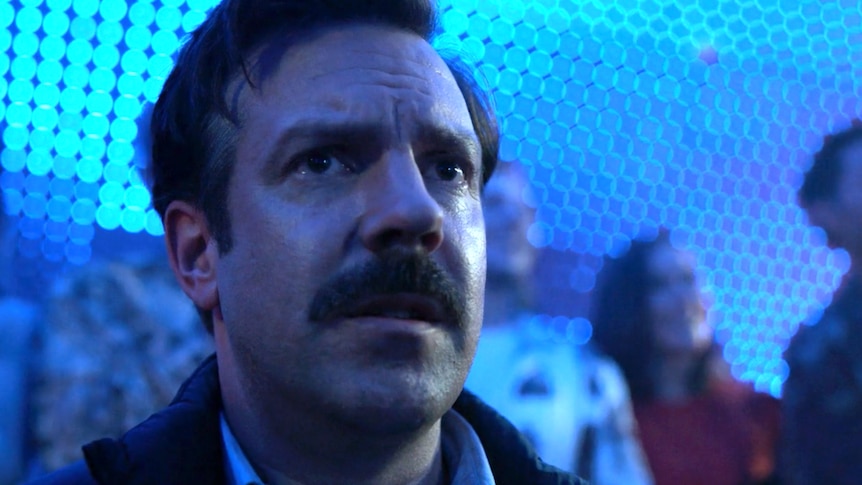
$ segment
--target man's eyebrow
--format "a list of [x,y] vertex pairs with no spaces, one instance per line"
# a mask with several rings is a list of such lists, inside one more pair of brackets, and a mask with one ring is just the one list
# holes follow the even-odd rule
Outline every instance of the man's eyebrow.
[[416,137],[421,143],[435,143],[447,147],[447,150],[460,151],[467,151],[466,155],[470,155],[481,156],[481,148],[477,137],[473,130],[452,125],[430,124],[424,124],[419,128],[419,132]]
[[284,160],[284,153],[289,150],[292,144],[306,145],[312,142],[312,146],[304,146],[303,148],[312,149],[319,145],[333,144],[339,142],[345,142],[349,143],[361,140],[369,141],[379,137],[379,130],[371,123],[363,123],[335,121],[326,121],[318,119],[296,121],[278,133],[276,141],[265,158],[264,169],[269,172],[278,171]]

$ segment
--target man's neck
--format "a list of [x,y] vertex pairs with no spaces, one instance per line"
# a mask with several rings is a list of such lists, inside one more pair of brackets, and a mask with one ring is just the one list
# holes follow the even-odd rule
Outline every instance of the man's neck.
[[[286,475],[285,473],[270,467],[264,466],[258,466],[259,474],[267,485],[309,485],[313,483],[362,483],[356,481],[356,477],[349,477],[344,473],[340,473],[341,478],[319,477],[315,476],[313,481],[299,481]],[[398,481],[388,482],[380,481],[376,478],[364,483],[394,483],[408,485],[443,485],[447,483],[447,475],[444,469],[444,462],[441,456],[433,461],[432,468],[423,476],[417,480],[411,480],[407,482]],[[385,480],[382,476],[379,480]]]
[[340,426],[327,416],[307,416],[303,419],[263,420],[260,416],[286,416],[297,415],[284,408],[281,413],[263,412],[246,413],[226,406],[224,411],[233,432],[247,457],[266,484],[301,484],[306,485],[340,483],[395,485],[441,485],[445,480],[440,439],[440,422],[421,430],[397,435],[390,434],[381,435],[347,426]]

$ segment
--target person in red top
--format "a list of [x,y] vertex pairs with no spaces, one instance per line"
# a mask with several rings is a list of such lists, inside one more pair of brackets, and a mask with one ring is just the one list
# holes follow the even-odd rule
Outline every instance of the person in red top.
[[629,385],[644,450],[657,485],[738,485],[770,482],[774,472],[774,457],[780,419],[778,401],[732,378],[718,352],[697,281],[693,255],[673,247],[667,232],[662,230],[654,240],[634,240],[628,252],[606,264],[591,307],[594,344],[619,363]]

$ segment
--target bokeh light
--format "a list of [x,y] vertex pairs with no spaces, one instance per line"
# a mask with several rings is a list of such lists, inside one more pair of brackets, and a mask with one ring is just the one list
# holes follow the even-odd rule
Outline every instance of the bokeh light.
[[[826,303],[848,266],[846,253],[827,249],[822,232],[809,227],[795,201],[795,190],[825,134],[848,126],[850,118],[862,116],[862,68],[848,60],[862,58],[862,30],[847,28],[842,19],[860,19],[858,4],[840,1],[825,9],[819,0],[788,2],[741,0],[719,4],[712,0],[692,0],[682,11],[675,0],[592,1],[444,0],[440,46],[453,47],[481,65],[479,73],[492,90],[503,127],[502,157],[526,166],[538,202],[536,222],[527,235],[531,243],[568,262],[543,278],[542,292],[560,304],[536,321],[573,343],[587,342],[592,331],[580,308],[562,303],[587,299],[605,257],[625,250],[631,238],[665,226],[673,230],[674,242],[697,253],[711,301],[712,322],[735,376],[777,395],[788,372],[780,354],[799,326]],[[44,2],[0,3],[0,126],[3,140],[0,184],[9,214],[17,218],[20,255],[81,265],[90,259],[94,228],[161,235],[161,223],[137,170],[143,163],[136,152],[137,119],[146,103],[156,101],[182,39],[204,19],[216,0],[48,0]]]

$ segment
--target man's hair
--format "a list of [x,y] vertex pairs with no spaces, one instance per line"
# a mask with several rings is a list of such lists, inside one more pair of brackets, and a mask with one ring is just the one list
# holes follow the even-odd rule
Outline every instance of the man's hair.
[[[431,43],[437,26],[437,12],[431,0],[224,0],[192,34],[179,53],[175,67],[167,79],[152,113],[150,128],[152,156],[147,170],[154,207],[163,218],[170,201],[183,200],[192,203],[202,211],[221,253],[229,252],[232,244],[227,204],[229,182],[235,160],[235,143],[239,118],[235,93],[227,93],[228,85],[241,75],[253,88],[272,66],[263,62],[251,63],[249,58],[261,47],[271,45],[287,48],[324,29],[352,23],[367,23],[388,26],[416,34]],[[497,162],[499,139],[498,127],[488,94],[478,86],[471,69],[455,57],[445,56],[446,61],[464,98],[482,149],[483,185],[490,176]],[[205,325],[211,330],[211,315],[202,314]]]
[[[649,316],[648,300],[652,285],[647,262],[654,249],[663,244],[670,244],[669,233],[663,228],[657,238],[649,240],[643,239],[632,241],[630,248],[625,254],[616,259],[608,260],[601,272],[591,305],[590,317],[593,328],[592,340],[597,347],[615,361],[623,372],[634,401],[643,402],[653,399],[657,383],[655,372],[657,352],[653,337],[655,324]],[[701,356],[686,385],[691,392],[697,393],[706,386],[708,363],[711,349]]]
[[802,186],[799,188],[797,196],[801,207],[806,208],[815,202],[828,200],[834,196],[843,170],[841,159],[842,152],[849,146],[862,140],[862,120],[854,119],[850,128],[832,135],[827,135],[824,139],[822,148],[815,154],[813,164],[805,174]]

